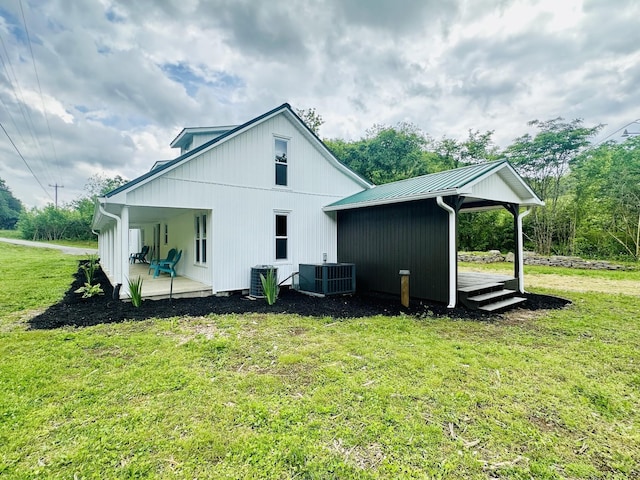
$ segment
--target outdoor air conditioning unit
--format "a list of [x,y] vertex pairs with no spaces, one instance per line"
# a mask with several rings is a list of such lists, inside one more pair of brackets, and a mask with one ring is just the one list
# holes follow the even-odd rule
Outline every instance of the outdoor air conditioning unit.
[[320,264],[299,264],[299,289],[303,291],[326,295],[343,294],[355,293],[356,285],[355,264],[345,263],[324,263]]
[[260,274],[264,275],[266,277],[269,271],[269,270],[273,270],[277,279],[277,268],[269,265],[258,265],[251,268],[250,291],[250,295],[254,297],[264,297],[264,293],[262,284]]

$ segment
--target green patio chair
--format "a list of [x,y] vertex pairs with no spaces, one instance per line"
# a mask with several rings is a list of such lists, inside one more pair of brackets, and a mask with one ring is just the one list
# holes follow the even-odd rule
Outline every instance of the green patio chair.
[[149,267],[148,273],[151,273],[151,270],[156,268],[157,265],[162,263],[169,262],[173,261],[173,260],[177,253],[177,249],[173,248],[169,250],[169,251],[166,258],[153,260],[150,262]]
[[175,266],[180,259],[182,254],[182,249],[172,258],[174,259],[167,261],[160,261],[155,265],[155,269],[154,278],[158,277],[160,272],[170,273],[171,277],[176,277]]
[[132,253],[130,256],[130,263],[133,264],[137,261],[141,263],[148,263],[146,259],[147,254],[148,255],[150,246],[146,245],[145,245],[139,253]]

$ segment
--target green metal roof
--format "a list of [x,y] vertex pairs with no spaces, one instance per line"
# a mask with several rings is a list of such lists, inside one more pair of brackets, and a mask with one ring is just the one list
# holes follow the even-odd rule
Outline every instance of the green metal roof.
[[[483,163],[407,179],[377,186],[360,192],[333,203],[325,207],[326,211],[345,209],[428,198],[465,193],[465,187],[477,179],[500,168],[506,164],[511,171],[517,176],[506,160]],[[533,197],[538,198],[532,193]]]

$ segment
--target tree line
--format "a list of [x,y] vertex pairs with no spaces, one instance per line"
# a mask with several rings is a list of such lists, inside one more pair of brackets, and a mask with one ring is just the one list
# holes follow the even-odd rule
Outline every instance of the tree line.
[[[341,162],[372,183],[381,184],[482,162],[497,160],[508,160],[546,205],[535,209],[524,221],[526,247],[542,254],[576,255],[591,258],[640,259],[640,136],[632,137],[621,143],[614,141],[593,145],[592,140],[603,126],[585,126],[581,120],[564,121],[561,117],[545,121],[534,120],[528,124],[535,131],[516,138],[507,148],[500,149],[493,141],[493,131],[484,132],[469,130],[467,137],[461,140],[448,138],[434,139],[411,123],[400,123],[395,126],[375,125],[359,140],[325,139],[325,143]],[[18,228],[24,238],[36,240],[92,239],[91,227],[95,198],[125,183],[122,177],[108,178],[97,174],[89,180],[82,197],[58,209],[51,205],[25,210],[0,178],[0,229]],[[513,218],[505,209],[486,212],[463,214],[459,220],[459,249],[464,250],[488,250],[514,251]],[[313,109],[297,111],[299,115],[316,134],[323,123],[322,117]]]
[[[125,179],[120,176],[110,178],[97,174],[90,178],[85,186],[85,194],[70,203],[57,208],[53,204],[49,204],[42,208],[25,209],[22,203],[13,194],[2,179],[0,179],[0,228],[9,230],[18,229],[23,239],[38,241],[75,240],[89,240],[95,238],[91,228],[96,198],[126,183]],[[7,204],[11,208],[3,208]]]
[[[537,208],[523,221],[526,247],[544,255],[574,255],[592,258],[640,259],[640,137],[631,137],[622,143],[611,141],[595,145],[591,142],[603,125],[585,126],[582,120],[565,121],[561,117],[545,121],[533,120],[528,125],[536,132],[518,137],[504,149],[498,148],[493,141],[493,131],[482,132],[470,130],[466,139],[458,140],[448,138],[434,139],[411,124],[401,123],[393,127],[377,124],[358,140],[329,139],[324,142],[343,163],[373,183],[380,184],[487,161],[507,160],[545,203],[545,207]],[[458,241],[460,250],[477,250],[498,249],[502,251],[514,251],[513,218],[505,209],[460,215]]]

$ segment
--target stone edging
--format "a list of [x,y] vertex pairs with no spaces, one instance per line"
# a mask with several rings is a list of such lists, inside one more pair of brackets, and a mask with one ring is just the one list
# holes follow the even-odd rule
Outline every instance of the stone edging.
[[[631,270],[635,268],[600,260],[586,260],[578,257],[558,256],[545,256],[539,255],[533,252],[524,252],[524,264],[529,265],[558,266],[556,267],[574,268],[598,270]],[[514,254],[510,252],[507,254],[503,254],[496,250],[480,253],[474,253],[458,252],[458,261],[464,262],[481,263],[514,262]]]

